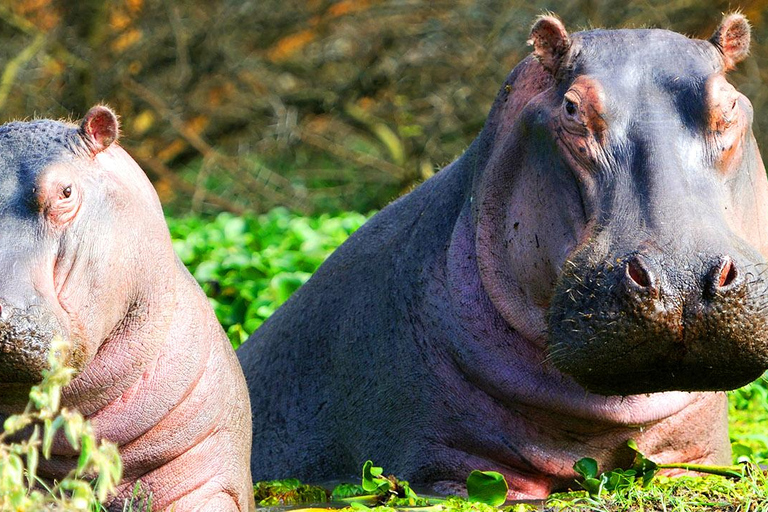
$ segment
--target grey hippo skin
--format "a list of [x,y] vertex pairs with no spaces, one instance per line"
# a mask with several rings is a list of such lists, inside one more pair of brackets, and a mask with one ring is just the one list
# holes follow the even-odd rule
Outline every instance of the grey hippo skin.
[[630,465],[632,455],[625,442],[634,437],[643,453],[660,462],[727,463],[730,455],[724,391],[751,382],[768,367],[765,256],[768,252],[768,181],[751,129],[753,113],[749,101],[729,84],[724,75],[748,54],[748,22],[739,14],[727,16],[710,40],[694,40],[666,30],[593,30],[569,35],[558,19],[544,15],[532,27],[533,54],[516,66],[502,86],[481,134],[461,157],[411,193],[382,210],[338,249],[307,283],[237,352],[248,382],[253,412],[252,475],[257,479],[287,477],[320,480],[356,474],[367,457],[400,477],[441,490],[456,489],[472,469],[500,470],[510,482],[510,498],[540,497],[573,484],[575,460],[589,455],[604,468]]
[[[237,359],[201,289],[174,254],[164,216],[155,191],[140,168],[116,142],[119,127],[113,111],[98,105],[78,125],[48,120],[9,123],[0,127],[0,336],[0,417],[23,410],[30,386],[40,379],[54,335],[72,342],[66,362],[77,370],[76,377],[62,391],[62,406],[77,409],[90,419],[97,436],[118,443],[125,475],[109,508],[120,511],[138,478],[152,495],[153,510],[241,511],[254,508],[249,467],[251,428],[247,390]],[[40,462],[39,475],[59,479],[73,467],[77,456],[61,434],[54,441],[52,460]]]

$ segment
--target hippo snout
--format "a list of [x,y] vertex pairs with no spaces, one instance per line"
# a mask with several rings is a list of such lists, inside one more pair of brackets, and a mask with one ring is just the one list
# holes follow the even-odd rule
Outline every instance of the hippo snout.
[[[661,295],[660,284],[663,272],[662,263],[653,260],[640,254],[635,254],[627,258],[624,267],[624,279],[627,293],[639,298],[644,297],[659,299]],[[736,263],[731,257],[726,255],[713,257],[707,262],[703,264],[704,273],[700,276],[701,284],[700,288],[704,298],[717,298],[721,294],[747,285]],[[667,290],[666,295],[673,295],[675,290]],[[697,281],[699,276],[693,276]],[[680,282],[680,278],[674,280]]]
[[25,307],[15,307],[4,300],[0,299],[0,383],[32,383],[39,382],[42,378],[42,371],[48,368],[48,354],[53,336],[62,335],[62,328],[54,315],[41,306],[36,304]]
[[672,390],[720,390],[736,388],[760,376],[768,365],[768,312],[764,298],[768,287],[759,270],[765,263],[752,263],[744,256],[724,254],[701,254],[687,258],[639,250],[620,257],[607,258],[594,266],[587,257],[571,260],[562,273],[548,315],[550,358],[557,368],[571,376],[590,391],[607,395],[627,395]]

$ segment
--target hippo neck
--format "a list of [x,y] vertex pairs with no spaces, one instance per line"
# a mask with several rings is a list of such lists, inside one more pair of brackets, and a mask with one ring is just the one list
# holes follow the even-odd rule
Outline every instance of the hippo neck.
[[599,421],[601,425],[595,428],[604,428],[606,423],[621,425],[642,425],[658,421],[677,413],[700,398],[701,393],[671,392],[623,397],[595,395],[587,392],[570,378],[557,370],[548,362],[545,348],[539,340],[527,339],[508,324],[496,309],[482,285],[478,269],[475,248],[476,235],[472,219],[471,204],[467,201],[458,218],[449,245],[446,263],[446,290],[450,297],[457,330],[461,335],[454,337],[449,349],[457,365],[471,383],[494,399],[512,408],[518,408],[524,404],[536,407],[545,402],[548,409],[560,416],[565,415]]
[[133,293],[125,298],[125,310],[119,322],[114,326],[106,337],[97,344],[98,349],[83,371],[75,377],[69,385],[62,390],[62,401],[67,407],[76,408],[87,417],[122,397],[145,373],[153,361],[157,358],[172,332],[172,323],[176,304],[184,289],[173,261],[164,263],[154,262],[153,273],[143,276],[141,282],[134,283]]

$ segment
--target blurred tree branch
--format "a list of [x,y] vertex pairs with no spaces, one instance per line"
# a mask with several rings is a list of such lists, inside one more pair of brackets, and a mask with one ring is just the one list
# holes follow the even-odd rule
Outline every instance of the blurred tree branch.
[[0,78],[0,111],[3,110],[6,100],[14,84],[15,80],[20,68],[24,66],[29,61],[42,49],[46,41],[44,34],[37,34],[29,45],[21,52],[7,63]]

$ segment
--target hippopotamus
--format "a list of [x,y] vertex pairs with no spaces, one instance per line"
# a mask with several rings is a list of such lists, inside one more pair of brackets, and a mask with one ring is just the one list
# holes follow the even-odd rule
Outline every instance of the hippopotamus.
[[255,479],[296,477],[315,482],[355,474],[366,459],[414,484],[457,492],[472,469],[500,471],[510,483],[509,498],[539,498],[574,484],[574,461],[591,456],[605,469],[632,465],[631,438],[646,456],[658,462],[727,463],[730,457],[725,391],[751,382],[768,367],[768,324],[766,268],[768,249],[768,180],[751,128],[753,113],[750,103],[725,77],[748,53],[751,28],[742,14],[726,15],[710,40],[696,40],[662,29],[592,30],[569,34],[558,17],[538,17],[531,30],[532,52],[513,69],[502,85],[481,133],[463,155],[411,192],[385,207],[337,249],[306,283],[238,350],[250,393],[253,416],[252,472]]
[[[90,421],[97,437],[117,443],[123,463],[123,476],[109,509],[121,510],[140,479],[143,496],[151,496],[152,509],[238,511],[254,509],[250,471],[251,421],[247,389],[238,361],[203,292],[174,253],[158,196],[140,167],[117,143],[119,127],[116,115],[107,106],[95,106],[78,124],[49,120],[7,123],[0,130],[0,266],[4,277],[0,286],[0,416],[23,411],[30,387],[42,378],[54,338],[68,342],[63,363],[75,369],[75,376],[62,390],[61,406],[80,411]],[[54,440],[51,460],[40,462],[39,476],[60,480],[75,464],[78,456],[60,431]]]

